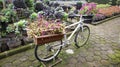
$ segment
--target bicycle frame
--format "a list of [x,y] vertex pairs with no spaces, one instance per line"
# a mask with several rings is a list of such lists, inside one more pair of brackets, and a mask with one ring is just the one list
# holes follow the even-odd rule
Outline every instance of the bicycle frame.
[[83,32],[83,23],[82,14],[80,17],[80,21],[79,21],[75,23],[65,27],[65,29],[67,29],[73,26],[77,25],[77,26],[68,38],[67,37],[66,30],[64,33],[64,37],[65,41],[64,42],[63,41],[64,45],[69,44],[70,39],[71,39],[78,29],[79,28],[81,27]]

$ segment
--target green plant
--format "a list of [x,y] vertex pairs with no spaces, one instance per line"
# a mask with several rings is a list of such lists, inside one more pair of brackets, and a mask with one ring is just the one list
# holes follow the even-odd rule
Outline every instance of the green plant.
[[5,36],[6,36],[6,32],[2,31],[1,33],[0,31],[0,37]]
[[[16,19],[13,18],[16,18],[16,13],[12,8],[13,5],[11,4],[9,4],[8,8],[4,9],[1,11],[3,14],[8,20],[8,22],[14,21]],[[14,20],[13,20],[13,19],[14,19]]]
[[30,8],[34,6],[34,0],[25,0],[25,2],[28,8],[29,7]]
[[97,8],[106,8],[111,6],[112,5],[106,4],[97,4]]
[[117,0],[116,3],[118,5],[120,5],[120,0]]
[[25,30],[27,22],[26,20],[21,20],[15,23],[14,24],[15,28],[15,32],[16,34],[20,34],[23,30]]
[[15,28],[16,27],[12,24],[8,25],[6,32],[7,30],[7,33],[14,32]]
[[65,11],[62,19],[66,21],[67,21],[68,15]]
[[87,15],[93,15],[97,12],[96,7],[96,3],[85,3],[87,4],[83,4],[82,8],[80,10],[80,14]]
[[36,14],[35,12],[31,14],[30,17],[31,21],[32,21],[36,20],[37,16],[37,12]]
[[0,20],[2,22],[9,22],[8,18],[5,16],[0,16],[1,19]]

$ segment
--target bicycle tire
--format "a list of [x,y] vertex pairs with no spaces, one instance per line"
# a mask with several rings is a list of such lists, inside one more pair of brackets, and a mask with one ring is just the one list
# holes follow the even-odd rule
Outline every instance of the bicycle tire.
[[[88,26],[84,25],[83,27],[83,31],[82,32],[82,28],[78,28],[80,29],[76,32],[75,38],[74,42],[75,40],[75,44],[78,48],[84,46],[87,42],[89,38],[90,34],[90,28]],[[84,34],[86,33],[84,33],[86,30],[88,30],[88,33],[86,39],[82,42],[79,41],[83,39],[81,39],[83,35]],[[80,34],[81,38],[79,39],[78,39]]]
[[[34,52],[35,53],[35,56],[37,60],[42,61],[42,62],[47,62],[57,57],[61,50],[62,49],[62,46],[59,45],[62,45],[62,40],[59,41],[55,41],[54,43],[56,43],[56,42],[60,42],[56,45],[56,44],[54,46],[52,46],[52,44],[49,45],[49,46],[45,47],[45,50],[41,51],[45,45],[35,45],[35,51]],[[47,51],[52,52],[52,50],[51,49],[54,48],[54,46],[59,46],[57,50],[55,53],[53,53],[52,55],[46,57],[42,57],[43,55],[40,54],[40,53],[44,53],[45,54],[46,52],[45,52],[47,48]],[[49,43],[46,43],[49,44]],[[53,42],[52,42],[53,43]],[[40,49],[39,48],[40,48]],[[39,54],[40,54],[40,55]]]

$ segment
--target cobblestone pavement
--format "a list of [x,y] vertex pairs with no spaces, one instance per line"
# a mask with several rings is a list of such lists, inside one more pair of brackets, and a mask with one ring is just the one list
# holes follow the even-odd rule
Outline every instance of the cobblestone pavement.
[[[75,46],[66,47],[69,48],[70,48],[74,50],[76,52],[72,55],[70,54],[66,54],[65,51],[62,50],[59,56],[62,60],[63,61],[55,66],[56,67],[68,67],[66,66],[73,67],[120,67],[120,17],[115,19],[114,19],[101,24],[95,26],[91,25],[89,25],[89,26],[91,30],[91,35],[88,43],[84,46],[78,49],[77,50]],[[43,67],[40,62],[37,61],[34,56],[34,49],[31,49],[24,52],[14,55],[0,60],[0,67]]]

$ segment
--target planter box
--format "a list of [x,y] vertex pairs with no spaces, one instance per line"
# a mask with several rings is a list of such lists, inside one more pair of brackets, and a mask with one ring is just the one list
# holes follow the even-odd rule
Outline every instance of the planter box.
[[34,36],[34,41],[36,45],[41,44],[41,45],[47,43],[54,42],[55,41],[62,40],[62,39],[64,35],[65,34],[51,34],[53,35],[48,35],[38,36]]

